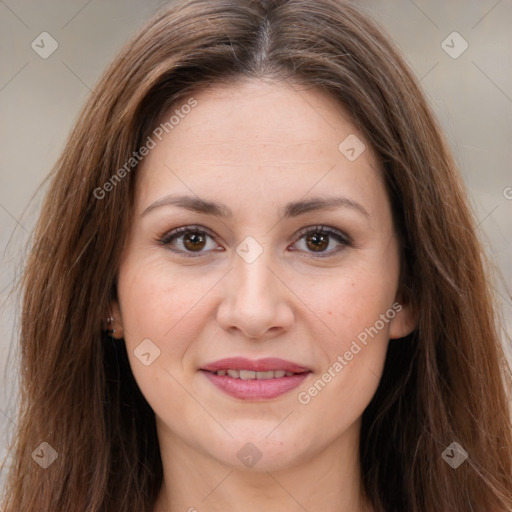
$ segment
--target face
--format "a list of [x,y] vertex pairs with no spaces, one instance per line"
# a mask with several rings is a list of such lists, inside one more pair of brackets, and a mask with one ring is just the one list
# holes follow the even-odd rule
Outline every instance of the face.
[[284,84],[249,81],[236,85],[210,88],[194,95],[193,108],[181,108],[179,118],[145,158],[137,172],[135,214],[118,274],[118,302],[113,305],[118,337],[124,337],[133,373],[140,388],[155,413],[160,441],[170,451],[183,447],[211,461],[233,467],[250,467],[250,457],[258,459],[258,470],[280,470],[310,459],[331,448],[357,445],[361,415],[377,388],[389,339],[405,336],[414,328],[407,307],[397,302],[399,254],[388,198],[373,153],[344,110],[329,95]]

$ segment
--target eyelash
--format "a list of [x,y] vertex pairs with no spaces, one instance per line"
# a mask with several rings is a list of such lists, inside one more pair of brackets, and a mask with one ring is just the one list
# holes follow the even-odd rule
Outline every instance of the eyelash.
[[[316,234],[327,235],[333,238],[344,247],[348,247],[352,246],[352,241],[347,235],[337,230],[320,225],[303,228],[299,231],[296,243],[309,234]],[[162,245],[170,246],[171,242],[182,235],[189,233],[209,236],[210,238],[215,239],[215,236],[207,229],[201,226],[184,226],[173,230],[162,236],[158,241]],[[343,247],[325,252],[316,253],[312,252],[309,253],[315,258],[323,258],[331,256],[339,252]],[[195,252],[170,249],[172,251],[188,257],[199,257],[204,256],[205,252]]]

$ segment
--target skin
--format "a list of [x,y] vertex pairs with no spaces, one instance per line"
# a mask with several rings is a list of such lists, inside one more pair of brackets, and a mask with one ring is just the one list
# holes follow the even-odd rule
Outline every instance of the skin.
[[[363,141],[347,114],[334,99],[320,91],[301,89],[286,83],[248,80],[235,84],[211,87],[194,95],[197,104],[144,159],[137,175],[135,215],[118,274],[118,301],[112,304],[117,338],[124,338],[136,381],[155,413],[164,469],[164,481],[155,511],[289,511],[364,512],[372,510],[361,497],[358,451],[361,415],[377,389],[389,339],[403,337],[415,327],[406,304],[306,405],[299,402],[298,393],[308,390],[363,331],[373,325],[397,300],[400,260],[388,197],[370,146],[354,161],[349,161],[337,147],[351,133]],[[307,367],[312,371],[300,387],[267,401],[242,400],[231,397],[212,385],[199,369],[206,364],[232,355],[250,358],[279,357]],[[171,205],[155,207],[143,214],[151,204],[170,194],[184,194],[224,204],[232,210],[233,217],[223,219]],[[293,218],[281,218],[281,210],[287,202],[338,195],[358,203],[366,212],[347,206],[308,212]],[[299,230],[322,225],[350,236],[351,245],[344,245],[331,236],[320,252]],[[185,225],[208,228],[199,245],[185,244],[183,233],[166,246],[159,241],[167,232]],[[250,235],[264,251],[250,264],[238,255],[235,249]],[[134,355],[137,345],[149,338],[161,354],[147,367]],[[239,460],[236,453],[250,441],[262,457],[251,469]]]

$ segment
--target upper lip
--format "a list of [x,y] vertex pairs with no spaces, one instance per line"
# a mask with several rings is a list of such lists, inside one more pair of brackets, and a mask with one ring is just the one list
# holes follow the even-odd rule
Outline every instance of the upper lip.
[[282,370],[295,373],[302,373],[311,370],[296,363],[278,358],[264,358],[256,360],[253,360],[241,357],[232,357],[221,359],[203,366],[201,369],[212,372],[231,369],[242,370],[247,370],[260,372]]

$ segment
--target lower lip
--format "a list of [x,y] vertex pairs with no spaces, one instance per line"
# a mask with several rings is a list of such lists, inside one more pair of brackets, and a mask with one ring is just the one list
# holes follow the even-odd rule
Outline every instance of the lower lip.
[[232,378],[228,376],[220,376],[208,371],[202,370],[202,372],[214,385],[227,394],[236,398],[244,400],[265,400],[275,398],[297,387],[306,379],[310,372],[305,372],[287,377],[268,379],[264,380],[252,379],[247,380]]

